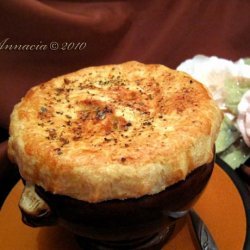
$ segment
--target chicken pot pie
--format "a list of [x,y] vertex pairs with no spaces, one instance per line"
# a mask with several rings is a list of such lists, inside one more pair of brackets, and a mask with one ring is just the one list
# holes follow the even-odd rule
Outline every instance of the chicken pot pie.
[[15,106],[11,116],[8,152],[10,159],[18,165],[21,176],[29,183],[37,185],[54,194],[66,195],[76,199],[93,203],[115,199],[121,199],[136,198],[161,192],[169,186],[183,180],[196,168],[212,161],[215,141],[219,130],[222,114],[205,87],[187,74],[170,69],[162,65],[152,64],[148,65],[133,61],[120,64],[84,68],[75,72],[55,78],[30,89],[20,102]]

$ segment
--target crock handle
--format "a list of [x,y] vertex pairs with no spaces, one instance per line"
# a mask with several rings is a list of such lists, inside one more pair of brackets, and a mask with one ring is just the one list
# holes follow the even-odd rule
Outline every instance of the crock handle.
[[48,205],[35,191],[35,186],[26,182],[21,198],[19,202],[19,207],[21,211],[22,215],[22,221],[26,224],[33,227],[48,226],[56,224],[56,216]]

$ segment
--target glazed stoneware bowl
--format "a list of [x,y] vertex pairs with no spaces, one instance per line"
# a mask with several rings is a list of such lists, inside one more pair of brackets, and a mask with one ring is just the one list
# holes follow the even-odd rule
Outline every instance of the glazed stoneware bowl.
[[60,225],[73,232],[76,236],[78,242],[83,249],[160,249],[166,242],[174,230],[174,226],[177,220],[183,217],[196,201],[204,189],[212,173],[214,165],[214,160],[210,163],[199,167],[189,174],[185,180],[177,183],[154,195],[147,195],[137,199],[117,200],[113,200],[97,203],[90,203],[78,200],[65,196],[53,194],[38,186],[31,186],[26,183],[19,205],[22,213],[22,218],[24,223],[30,226],[37,227],[37,226]]

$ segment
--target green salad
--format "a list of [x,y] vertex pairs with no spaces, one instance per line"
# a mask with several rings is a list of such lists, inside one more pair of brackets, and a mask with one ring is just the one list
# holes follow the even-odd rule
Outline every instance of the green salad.
[[[222,123],[218,137],[216,143],[216,152],[220,158],[224,161],[234,169],[238,167],[246,161],[250,156],[250,150],[243,140],[241,134],[235,126],[234,120],[230,119],[225,115],[224,119]],[[225,105],[228,112],[235,117],[237,117],[237,107],[243,95],[246,91],[250,89],[250,79],[242,78],[232,78],[226,80],[224,85],[225,89],[224,88],[225,94]],[[244,63],[250,64],[250,59],[246,59]]]

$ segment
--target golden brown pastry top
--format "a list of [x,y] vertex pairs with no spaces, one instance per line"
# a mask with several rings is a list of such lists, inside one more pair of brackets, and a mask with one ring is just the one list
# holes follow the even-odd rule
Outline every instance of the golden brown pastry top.
[[212,160],[214,143],[219,129],[222,116],[220,111],[202,84],[196,81],[186,74],[168,68],[162,65],[147,65],[134,61],[121,64],[86,68],[70,74],[58,77],[30,89],[20,103],[16,105],[11,116],[9,148],[9,157],[18,164],[21,175],[29,182],[42,186],[46,190],[51,192],[70,196],[77,199],[92,202],[99,202],[104,200],[134,198],[149,194],[154,194],[183,179],[194,169]]

